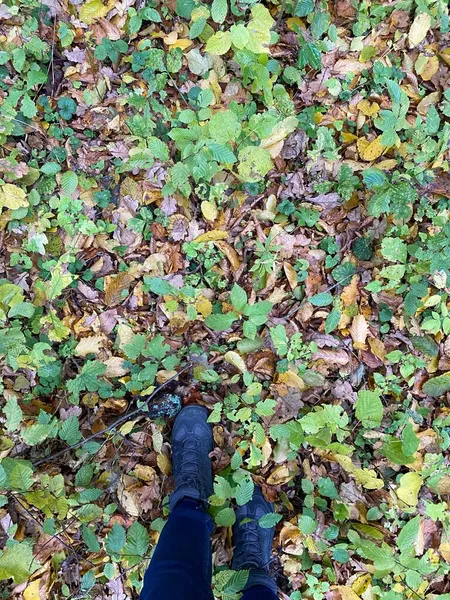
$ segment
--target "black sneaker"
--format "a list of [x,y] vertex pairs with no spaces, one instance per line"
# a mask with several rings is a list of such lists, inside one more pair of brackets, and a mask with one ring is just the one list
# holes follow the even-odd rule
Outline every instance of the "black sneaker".
[[213,448],[212,427],[207,423],[208,413],[206,408],[196,405],[190,405],[183,408],[176,418],[172,433],[172,466],[175,483],[175,489],[171,496],[170,503],[171,511],[183,499],[189,498],[201,502],[205,507],[208,499],[213,493],[211,462],[209,455]]
[[237,508],[236,513],[236,522],[233,528],[233,535],[235,547],[232,565],[232,570],[250,570],[245,589],[258,585],[269,587],[275,594],[277,590],[277,585],[269,575],[269,565],[275,528],[261,528],[257,520],[266,514],[274,512],[274,505],[265,500],[261,488],[255,487],[252,500],[247,504]]

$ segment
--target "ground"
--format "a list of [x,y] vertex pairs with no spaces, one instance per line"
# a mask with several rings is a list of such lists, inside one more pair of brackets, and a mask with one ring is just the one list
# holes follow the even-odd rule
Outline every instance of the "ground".
[[168,514],[167,500],[172,488],[170,438],[172,420],[184,403],[207,405],[214,430],[214,493],[209,506],[217,526],[213,536],[215,597],[225,600],[237,599],[247,574],[230,572],[234,507],[247,503],[257,483],[276,507],[259,525],[276,527],[271,568],[283,600],[449,600],[450,524],[450,340],[450,174],[450,26],[446,0],[281,0],[217,0],[202,3],[195,0],[3,0],[0,4],[0,363],[1,369],[0,448],[0,597],[28,600],[79,598],[119,600],[138,597],[144,570]]

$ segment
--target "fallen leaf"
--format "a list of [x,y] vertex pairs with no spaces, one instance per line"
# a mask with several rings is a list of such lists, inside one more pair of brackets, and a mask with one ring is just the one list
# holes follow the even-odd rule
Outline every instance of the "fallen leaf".
[[398,497],[406,504],[412,507],[416,506],[418,502],[418,494],[422,485],[422,478],[420,474],[414,472],[410,472],[401,476],[399,482],[400,484],[396,491]]
[[350,334],[352,338],[354,348],[358,350],[365,350],[367,347],[365,342],[369,331],[368,325],[365,318],[362,314],[357,314],[353,319],[350,329]]
[[412,24],[408,34],[408,39],[410,47],[413,48],[422,42],[425,38],[430,28],[431,22],[431,16],[427,13],[422,12],[422,13],[417,14]]

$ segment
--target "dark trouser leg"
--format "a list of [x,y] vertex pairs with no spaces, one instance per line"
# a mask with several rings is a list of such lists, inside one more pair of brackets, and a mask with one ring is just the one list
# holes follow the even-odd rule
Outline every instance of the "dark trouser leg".
[[253,586],[245,591],[241,599],[242,600],[278,600],[278,596],[268,587],[264,586],[256,585],[258,586]]
[[210,536],[213,528],[213,524],[210,517],[196,501],[189,499],[181,501],[173,510],[163,530],[144,579],[144,586],[140,596],[140,600],[213,600],[211,589],[212,567],[212,557]]

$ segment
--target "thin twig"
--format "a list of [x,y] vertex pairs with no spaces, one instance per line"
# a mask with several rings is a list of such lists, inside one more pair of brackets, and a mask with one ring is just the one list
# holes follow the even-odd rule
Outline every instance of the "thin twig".
[[33,462],[34,467],[44,463],[51,461],[67,452],[78,448],[90,441],[112,430],[122,423],[129,420],[136,415],[145,416],[145,410],[148,406],[151,400],[163,389],[170,383],[177,378],[184,372],[190,369],[193,363],[190,363],[177,373],[159,386],[147,399],[142,407],[140,407],[121,417],[104,429],[88,437],[77,443],[37,461]]

